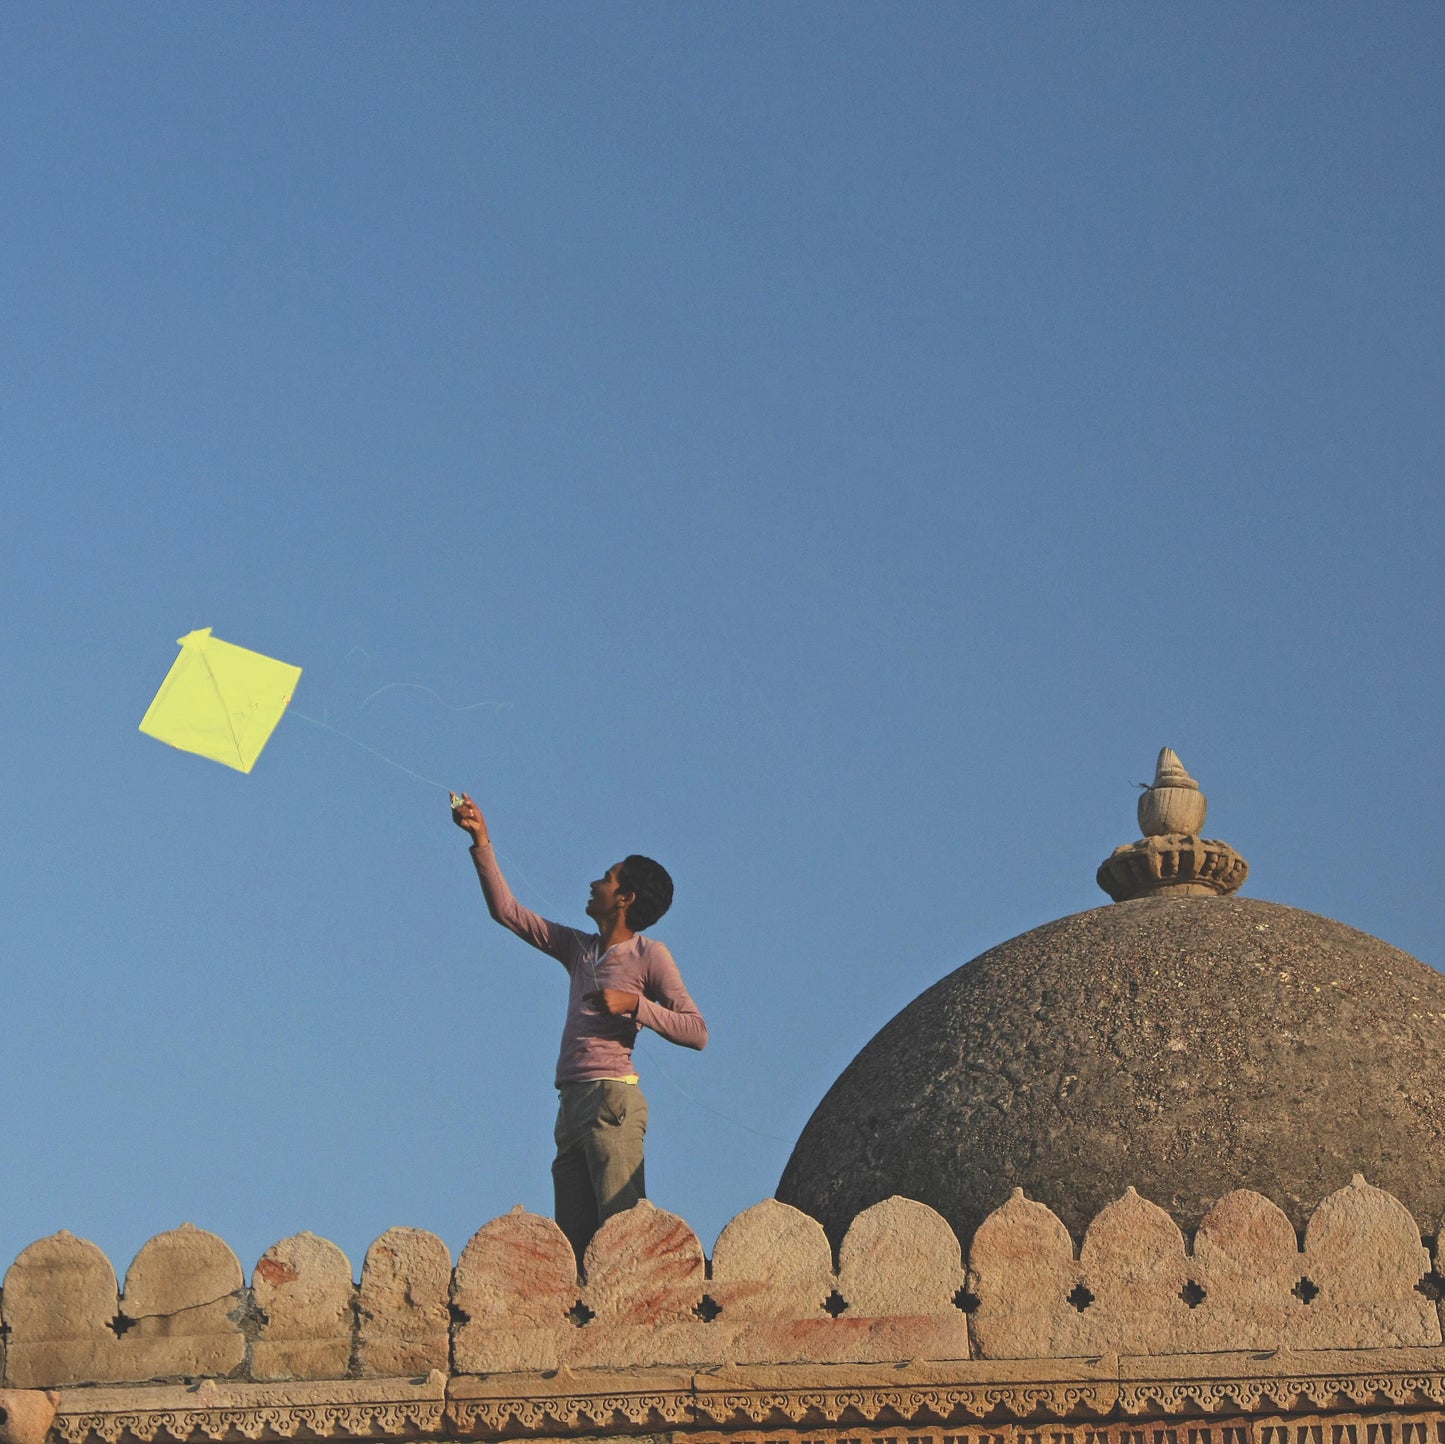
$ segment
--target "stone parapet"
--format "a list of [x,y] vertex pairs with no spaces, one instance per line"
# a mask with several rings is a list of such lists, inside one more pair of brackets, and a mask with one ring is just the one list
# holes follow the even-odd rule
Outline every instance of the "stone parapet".
[[1094,1217],[1076,1258],[1069,1234],[1050,1211],[1017,1193],[981,1225],[970,1248],[970,1285],[979,1302],[971,1323],[980,1352],[989,1357],[1065,1357],[1110,1352],[1151,1354],[1206,1353],[1229,1349],[1344,1349],[1439,1344],[1443,1335],[1436,1303],[1438,1280],[1413,1219],[1393,1197],[1359,1178],[1320,1202],[1306,1229],[1302,1249],[1284,1213],[1265,1197],[1242,1189],[1225,1196],[1206,1214],[1190,1249],[1168,1213],[1130,1191]]
[[1328,1351],[1389,1351],[1400,1362],[1441,1345],[1440,1279],[1411,1216],[1392,1196],[1357,1178],[1319,1203],[1299,1240],[1281,1210],[1258,1194],[1237,1190],[1217,1202],[1189,1241],[1167,1213],[1131,1190],[1101,1210],[1077,1244],[1053,1212],[1017,1192],[984,1221],[966,1248],[936,1212],[909,1199],[889,1198],[856,1216],[834,1257],[817,1221],[772,1199],[744,1212],[723,1229],[710,1260],[685,1221],[646,1202],[608,1221],[589,1246],[583,1282],[566,1240],[552,1220],[517,1210],[482,1227],[453,1266],[443,1243],[418,1229],[391,1229],[368,1250],[358,1284],[342,1251],[307,1233],[268,1248],[247,1282],[233,1252],[215,1235],[187,1226],[148,1241],[117,1288],[115,1269],[95,1245],[62,1232],[28,1247],[8,1270],[0,1300],[6,1341],[3,1386],[23,1390],[62,1388],[101,1397],[101,1386],[174,1384],[230,1390],[340,1383],[364,1400],[369,1379],[385,1394],[397,1378],[628,1377],[635,1384],[656,1371],[718,1382],[758,1369],[806,1367],[819,1379],[871,1368],[1030,1362],[1056,1375],[1073,1361],[1114,1357],[1219,1359],[1240,1352],[1319,1359]]

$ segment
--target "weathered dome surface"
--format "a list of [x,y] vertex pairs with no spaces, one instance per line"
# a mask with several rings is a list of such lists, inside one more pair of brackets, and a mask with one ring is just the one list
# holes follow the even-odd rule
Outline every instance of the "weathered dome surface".
[[1400,1198],[1429,1236],[1445,1216],[1445,977],[1396,948],[1332,920],[1280,905],[1239,898],[1154,897],[1119,903],[1059,920],[1006,942],[943,978],[886,1025],[843,1072],[807,1124],[780,1181],[777,1197],[820,1218],[835,1243],[858,1211],[896,1192],[942,1212],[964,1241],[1016,1185],[1054,1210],[1077,1238],[1099,1210],[1131,1185],[1191,1231],[1214,1201],[1234,1188],[1253,1188],[1277,1202],[1300,1229],[1319,1200],[1358,1173]]

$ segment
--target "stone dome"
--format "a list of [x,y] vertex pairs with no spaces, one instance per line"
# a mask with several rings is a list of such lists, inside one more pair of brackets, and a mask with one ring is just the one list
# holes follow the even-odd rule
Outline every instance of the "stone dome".
[[[1299,1230],[1319,1200],[1358,1174],[1401,1199],[1428,1237],[1445,1216],[1445,976],[1376,938],[1326,918],[1277,904],[1164,886],[1156,880],[1138,896],[1045,925],[990,950],[942,979],[885,1026],[844,1071],[807,1123],[782,1176],[776,1197],[819,1218],[835,1242],[860,1210],[894,1193],[935,1207],[963,1239],[1018,1186],[1054,1211],[1078,1239],[1094,1214],[1131,1185],[1192,1231],[1213,1202],[1234,1188],[1252,1188],[1279,1203]],[[1183,854],[1227,845],[1151,836],[1150,847]],[[1115,851],[1134,867],[1141,844]]]

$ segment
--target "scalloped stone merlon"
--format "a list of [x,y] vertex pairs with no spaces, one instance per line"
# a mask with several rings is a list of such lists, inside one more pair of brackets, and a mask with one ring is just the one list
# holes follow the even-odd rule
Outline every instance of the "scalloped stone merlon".
[[1222,896],[1236,893],[1248,876],[1248,864],[1229,844],[1192,835],[1172,834],[1145,838],[1120,846],[1099,866],[1096,877],[1099,886],[1116,902],[1168,893],[1183,896]]

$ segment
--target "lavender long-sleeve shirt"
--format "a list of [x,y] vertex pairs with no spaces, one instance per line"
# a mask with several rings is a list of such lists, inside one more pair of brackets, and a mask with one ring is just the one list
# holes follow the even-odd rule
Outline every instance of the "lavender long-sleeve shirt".
[[[544,919],[516,902],[488,843],[470,849],[491,916],[528,943],[560,961],[570,976],[569,1000],[556,1073],[557,1084],[603,1078],[625,1078],[633,1073],[631,1053],[639,1026],[648,1027],[673,1043],[701,1050],[708,1040],[707,1026],[686,989],[671,954],[664,944],[640,934],[603,952],[600,937]],[[611,1016],[584,1001],[585,995],[607,987],[637,994],[640,1001],[634,1017]]]

